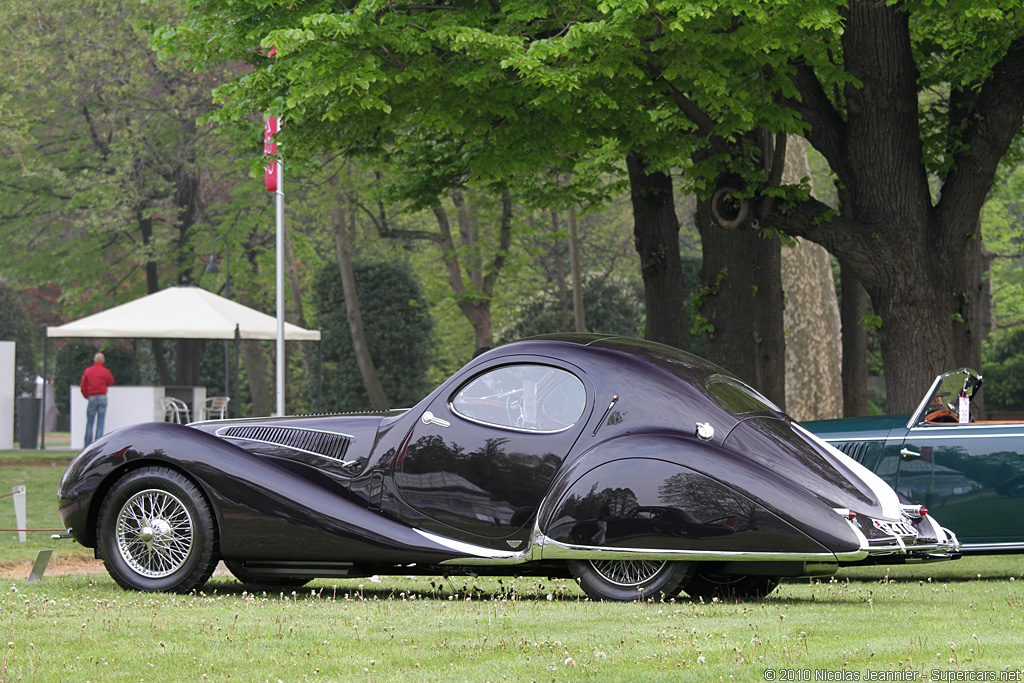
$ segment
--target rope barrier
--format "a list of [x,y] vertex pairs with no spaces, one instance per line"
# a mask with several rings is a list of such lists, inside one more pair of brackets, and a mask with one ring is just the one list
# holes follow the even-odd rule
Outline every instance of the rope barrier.
[[66,532],[66,529],[0,529],[0,532]]

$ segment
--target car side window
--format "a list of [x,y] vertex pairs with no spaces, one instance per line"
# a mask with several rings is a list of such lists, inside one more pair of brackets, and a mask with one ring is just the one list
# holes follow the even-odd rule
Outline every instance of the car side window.
[[712,375],[706,382],[706,387],[716,402],[724,408],[737,415],[744,415],[764,412],[775,413],[781,412],[778,408],[751,388],[732,378],[721,375]]
[[583,383],[571,373],[556,367],[537,364],[519,364],[500,367],[476,376],[457,390],[449,405],[455,414],[473,421],[495,426],[531,432],[555,432],[570,428],[579,420],[586,406],[586,393]]

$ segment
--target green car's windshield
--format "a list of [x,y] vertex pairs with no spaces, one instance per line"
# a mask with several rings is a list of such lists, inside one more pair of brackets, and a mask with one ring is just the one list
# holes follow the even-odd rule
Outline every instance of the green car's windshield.
[[962,423],[970,422],[972,418],[971,410],[972,400],[982,386],[982,376],[969,368],[960,368],[938,376],[933,383],[930,390],[909,422],[908,427],[921,424]]

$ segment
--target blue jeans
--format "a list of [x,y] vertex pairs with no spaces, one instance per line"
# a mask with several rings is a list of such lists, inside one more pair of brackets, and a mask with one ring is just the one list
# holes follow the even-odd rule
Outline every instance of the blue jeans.
[[[86,415],[87,419],[84,441],[84,445],[87,446],[95,440],[102,436],[104,432],[105,416],[108,402],[108,398],[106,394],[95,394],[87,398],[88,402]],[[94,425],[95,421],[95,437],[93,432]]]

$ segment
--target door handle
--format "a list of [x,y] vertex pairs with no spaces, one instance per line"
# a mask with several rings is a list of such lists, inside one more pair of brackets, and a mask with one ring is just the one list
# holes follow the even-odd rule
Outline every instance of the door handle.
[[903,448],[899,454],[905,458],[914,457],[921,457],[921,453],[916,452],[912,451],[907,448]]
[[426,425],[434,425],[447,428],[450,427],[450,422],[434,416],[432,412],[426,411],[421,417],[421,421]]

